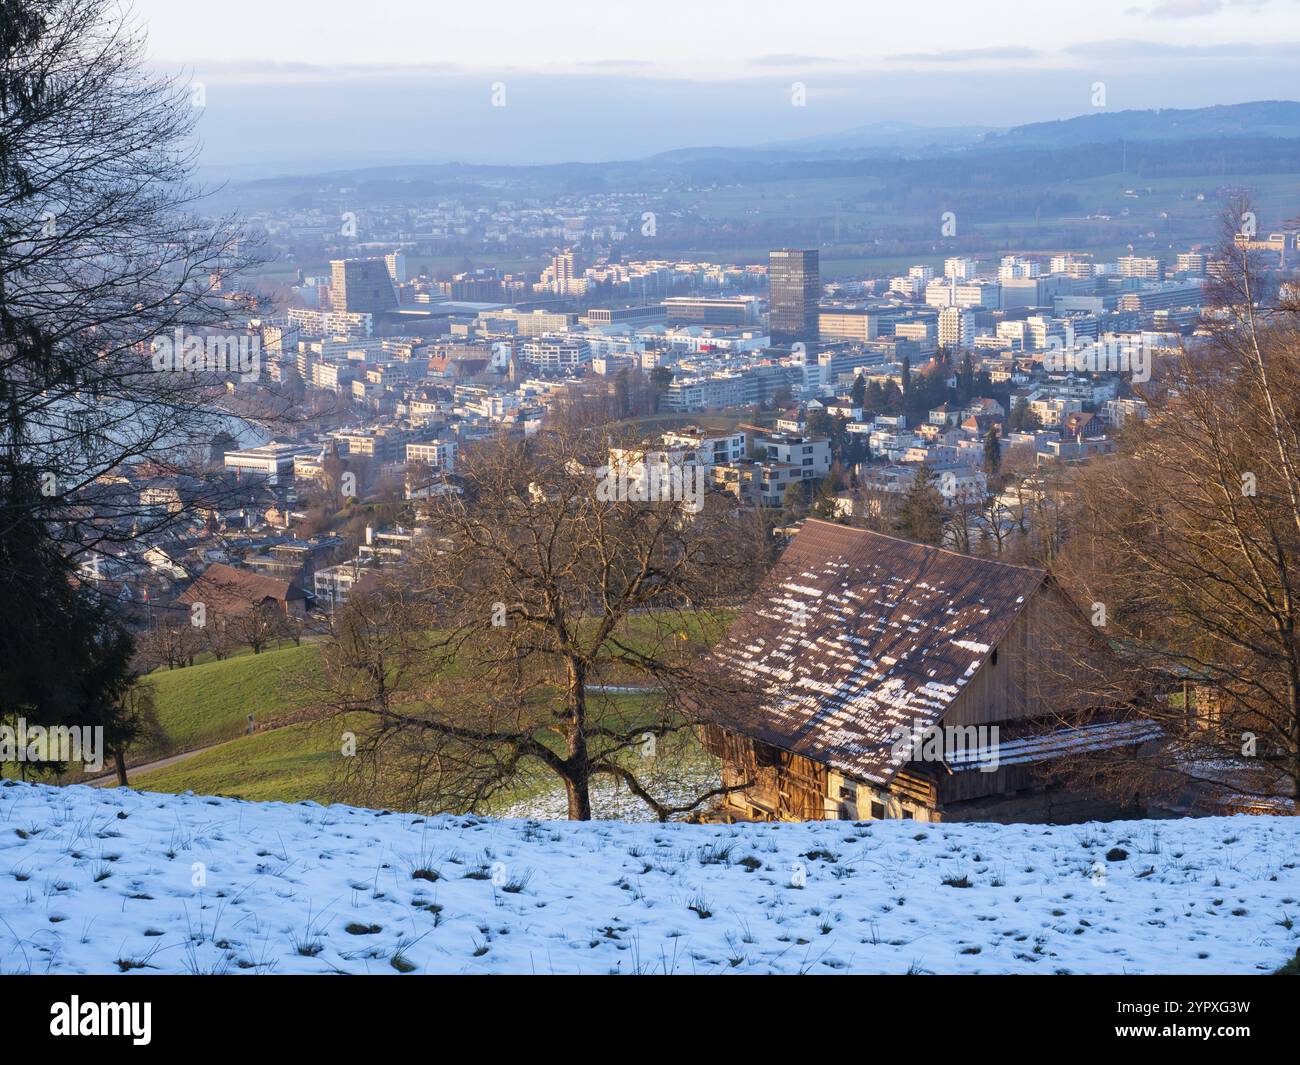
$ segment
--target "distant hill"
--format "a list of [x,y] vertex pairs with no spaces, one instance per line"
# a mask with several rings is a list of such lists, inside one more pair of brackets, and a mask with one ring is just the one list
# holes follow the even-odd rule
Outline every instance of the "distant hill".
[[1113,112],[1102,111],[1069,119],[1029,124],[986,134],[979,144],[984,147],[1064,147],[1129,140],[1134,141],[1174,141],[1231,138],[1300,138],[1300,101],[1257,101],[1248,103],[1192,109],[1129,110]]
[[781,148],[802,152],[847,152],[865,150],[893,149],[906,152],[929,149],[950,149],[975,144],[988,134],[995,131],[994,127],[976,126],[931,127],[899,122],[882,122],[860,126],[833,134],[816,136],[772,144],[770,148]]
[[[750,186],[788,180],[876,179],[885,192],[876,194],[884,210],[897,213],[933,191],[948,195],[963,189],[998,188],[999,211],[1015,203],[1008,187],[1030,184],[1028,213],[1043,209],[1042,184],[1124,171],[1149,177],[1234,176],[1300,172],[1300,101],[1260,101],[1195,109],[1134,110],[1097,113],[998,130],[981,127],[925,127],[896,122],[883,122],[795,141],[745,147],[691,146],[633,160],[517,166],[457,162],[364,167],[230,184],[211,199],[210,208],[269,209],[288,203],[309,203],[322,182],[357,186],[358,202],[412,201],[462,194],[489,203],[503,188],[526,190],[528,195],[578,194],[705,187],[712,185]],[[1089,145],[1114,146],[1084,161],[1077,149]],[[1061,202],[1046,208],[1074,211],[1081,206]],[[977,213],[989,205],[971,201],[966,210]]]
[[1101,111],[1068,119],[1027,124],[1009,128],[981,126],[930,127],[900,122],[879,122],[834,133],[742,149],[692,148],[659,154],[655,159],[683,161],[743,153],[754,158],[773,160],[797,155],[905,155],[987,148],[1056,148],[1122,141],[1184,141],[1223,138],[1300,138],[1300,101],[1257,101],[1195,109]]

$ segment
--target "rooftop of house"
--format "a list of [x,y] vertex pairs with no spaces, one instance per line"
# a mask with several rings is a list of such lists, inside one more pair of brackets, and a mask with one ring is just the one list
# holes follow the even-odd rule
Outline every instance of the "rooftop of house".
[[214,562],[179,595],[176,602],[186,605],[201,602],[212,613],[234,615],[246,614],[269,599],[278,602],[305,598],[305,591],[288,581]]

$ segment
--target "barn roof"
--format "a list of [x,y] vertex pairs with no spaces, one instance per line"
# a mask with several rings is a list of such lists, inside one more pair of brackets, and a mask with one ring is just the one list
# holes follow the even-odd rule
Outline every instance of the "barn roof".
[[763,692],[762,699],[699,707],[700,714],[720,726],[827,765],[858,779],[885,785],[906,762],[907,751],[894,752],[896,727],[924,728],[937,722],[1001,640],[1047,575],[1043,570],[995,562],[813,519],[806,523],[711,657]]

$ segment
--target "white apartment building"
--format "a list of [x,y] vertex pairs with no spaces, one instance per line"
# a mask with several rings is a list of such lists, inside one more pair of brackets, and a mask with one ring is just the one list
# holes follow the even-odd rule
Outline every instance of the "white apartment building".
[[548,334],[543,336],[529,339],[522,346],[520,352],[522,360],[532,369],[544,372],[572,372],[591,360],[590,346],[585,339],[563,335]]
[[923,292],[928,291],[926,283],[919,277],[905,276],[891,278],[889,289],[890,293],[897,293],[913,299]]
[[1044,428],[1055,428],[1060,426],[1067,415],[1082,410],[1083,404],[1081,400],[1055,397],[1047,397],[1031,400],[1028,405],[1030,410],[1037,416],[1040,426]]
[[405,451],[406,463],[418,463],[426,465],[432,469],[450,472],[454,471],[458,453],[458,444],[454,441],[435,440],[421,443],[407,443]]
[[683,430],[665,432],[661,439],[663,447],[673,449],[684,448],[694,452],[695,458],[689,459],[709,466],[743,459],[746,454],[746,434],[742,432],[721,433],[698,429],[688,428]]
[[831,468],[831,451],[829,438],[821,437],[811,437],[782,434],[772,434],[756,439],[756,445],[766,449],[766,458],[799,467],[804,478],[823,477]]
[[1117,262],[1120,277],[1131,277],[1155,281],[1165,281],[1165,263],[1163,259],[1152,257],[1141,257],[1132,255],[1120,257]]
[[313,576],[313,587],[316,609],[332,614],[336,608],[348,602],[355,587],[369,571],[372,561],[359,558],[336,565],[316,570]]
[[1001,287],[1000,283],[978,279],[962,281],[950,278],[933,280],[925,287],[925,301],[929,306],[941,308],[952,306],[960,308],[995,309],[1001,305]]
[[305,334],[320,337],[344,337],[352,339],[370,338],[373,334],[373,315],[368,312],[354,312],[289,308],[286,313],[287,322]]
[[1112,399],[1105,402],[1102,407],[1102,417],[1103,421],[1118,428],[1123,426],[1128,419],[1133,418],[1143,419],[1147,416],[1148,406],[1144,400],[1133,398],[1125,399]]
[[720,433],[689,427],[679,430],[666,432],[654,443],[647,441],[642,447],[632,448],[610,447],[608,454],[608,465],[611,470],[632,478],[642,477],[647,467],[669,467],[698,466],[707,468],[746,459],[746,435],[742,432]]
[[1013,255],[1009,255],[1002,258],[999,268],[999,279],[1004,281],[1024,279],[1037,277],[1040,272],[1040,264],[1036,261]]

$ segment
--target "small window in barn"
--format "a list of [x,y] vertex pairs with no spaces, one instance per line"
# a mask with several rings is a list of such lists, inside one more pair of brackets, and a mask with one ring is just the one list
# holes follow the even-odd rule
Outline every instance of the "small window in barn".
[[851,800],[856,800],[857,795],[856,786],[851,783],[845,783],[840,786],[839,793],[840,799]]
[[993,648],[990,658],[990,666],[997,666],[998,655],[997,648]]
[[902,818],[906,820],[910,820],[914,819],[914,814],[912,810],[904,808],[902,812]]
[[886,818],[886,810],[884,804],[879,802],[871,802],[871,818],[879,820]]

